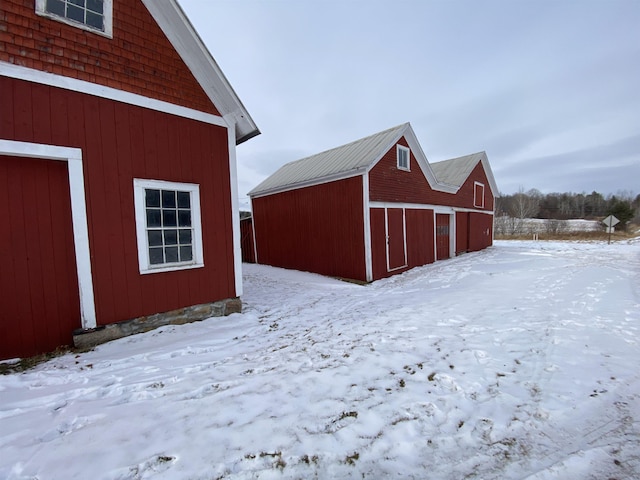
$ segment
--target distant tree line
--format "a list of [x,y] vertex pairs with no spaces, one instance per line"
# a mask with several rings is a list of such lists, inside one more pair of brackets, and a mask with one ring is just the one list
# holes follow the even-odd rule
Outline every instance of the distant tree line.
[[518,233],[524,219],[545,219],[549,229],[553,229],[555,224],[559,229],[563,220],[574,219],[601,220],[609,215],[613,215],[620,220],[619,228],[627,229],[630,222],[640,223],[640,194],[634,196],[633,192],[624,191],[605,196],[595,191],[589,194],[583,193],[554,193],[544,194],[535,188],[527,191],[520,189],[516,194],[501,194],[496,200],[496,215],[497,225],[507,233]]

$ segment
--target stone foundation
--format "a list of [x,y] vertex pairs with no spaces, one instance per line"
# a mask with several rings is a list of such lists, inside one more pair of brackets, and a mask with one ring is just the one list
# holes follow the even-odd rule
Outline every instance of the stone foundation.
[[206,318],[224,316],[234,313],[241,313],[242,303],[239,298],[232,298],[211,303],[196,305],[167,312],[150,315],[103,326],[92,329],[79,329],[73,332],[74,347],[79,348],[89,348],[112,340],[139,333],[143,333],[165,325],[179,325],[202,320]]

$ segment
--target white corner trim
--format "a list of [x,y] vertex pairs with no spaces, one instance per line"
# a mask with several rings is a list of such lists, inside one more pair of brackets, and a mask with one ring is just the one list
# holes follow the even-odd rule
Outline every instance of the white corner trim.
[[91,95],[161,112],[218,126],[227,127],[227,123],[222,117],[167,102],[82,80],[50,73],[4,62],[0,62],[0,76],[12,78]]
[[363,200],[364,230],[365,278],[367,282],[371,282],[373,280],[372,261],[371,227],[370,209],[369,190],[369,179],[368,174],[364,173],[363,176]]
[[86,207],[82,155],[82,149],[76,148],[32,143],[0,139],[0,155],[61,161],[67,162],[68,169],[73,231],[79,291],[81,323],[83,329],[96,328],[96,318],[93,285]]
[[231,125],[227,130],[228,134],[229,166],[230,191],[231,197],[233,248],[234,265],[235,287],[235,293],[237,297],[243,294],[242,271],[242,256],[241,243],[240,220],[238,190],[238,181],[236,157],[236,140],[235,129]]

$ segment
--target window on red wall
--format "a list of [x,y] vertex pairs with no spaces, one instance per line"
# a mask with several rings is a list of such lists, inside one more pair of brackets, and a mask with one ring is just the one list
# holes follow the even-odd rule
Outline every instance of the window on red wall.
[[479,182],[474,182],[474,207],[483,208],[484,208],[484,184],[483,184]]
[[410,171],[410,149],[401,145],[397,145],[397,169],[403,170]]
[[86,30],[112,37],[112,16],[113,0],[36,0],[36,13]]

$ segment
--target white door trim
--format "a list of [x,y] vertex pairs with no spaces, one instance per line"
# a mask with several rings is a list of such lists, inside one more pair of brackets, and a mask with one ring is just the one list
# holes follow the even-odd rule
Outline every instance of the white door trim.
[[96,319],[92,272],[91,266],[83,169],[82,150],[78,148],[40,144],[0,139],[0,155],[37,159],[53,160],[67,162],[68,170],[74,242],[76,258],[82,328],[87,329],[96,328]]

